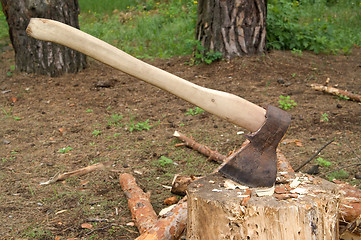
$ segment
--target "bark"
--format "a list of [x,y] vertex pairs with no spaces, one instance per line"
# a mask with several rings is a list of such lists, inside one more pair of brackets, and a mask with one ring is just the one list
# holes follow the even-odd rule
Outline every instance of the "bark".
[[324,92],[341,97],[346,97],[354,101],[356,101],[361,102],[361,95],[356,94],[346,91],[337,88],[325,86],[320,84],[311,84],[312,89],[316,89],[315,90]]
[[139,188],[134,177],[129,174],[125,173],[119,175],[119,180],[121,187],[125,194],[128,199],[128,207],[130,210],[133,218],[138,229],[141,234],[145,232],[151,228],[156,224],[157,220],[157,216],[150,202],[149,195],[143,192],[143,190]]
[[210,148],[204,145],[198,143],[194,140],[191,138],[189,138],[181,133],[177,131],[175,131],[173,135],[175,137],[176,137],[182,141],[183,141],[185,145],[201,153],[206,156],[208,156],[208,161],[214,161],[220,163],[221,163],[225,160],[226,156],[221,154],[216,151],[211,150]]
[[172,186],[171,192],[174,194],[180,195],[181,196],[185,196],[186,194],[186,190],[189,184],[196,180],[200,178],[201,177],[189,176],[181,176],[179,175],[175,177],[173,181]]
[[249,54],[260,54],[264,52],[266,44],[266,0],[256,0],[252,1],[244,0],[198,0],[198,17],[196,29],[196,39],[200,41],[203,47],[205,47],[208,51],[221,52],[225,58],[229,58]]
[[186,197],[179,201],[178,203],[164,218],[160,218],[154,226],[150,229],[142,234],[134,240],[174,240],[179,239],[184,230],[186,226],[187,218],[187,204]]
[[30,37],[26,33],[26,28],[31,18],[36,17],[52,19],[65,23],[74,27],[79,28],[78,17],[79,11],[78,0],[65,1],[59,0],[21,0],[15,1],[5,0],[1,0],[3,11],[6,17],[9,27],[9,34],[15,53],[16,70],[23,72],[54,76],[58,76],[64,73],[75,73],[86,67],[86,56],[73,50],[57,44],[36,40]]

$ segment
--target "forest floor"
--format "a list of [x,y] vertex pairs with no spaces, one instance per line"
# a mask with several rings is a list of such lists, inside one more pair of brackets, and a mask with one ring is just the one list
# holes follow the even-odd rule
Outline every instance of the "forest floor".
[[[173,195],[164,186],[170,186],[175,174],[192,175],[206,175],[218,166],[208,161],[206,157],[185,147],[174,147],[179,141],[171,136],[177,130],[225,155],[238,148],[245,139],[246,130],[205,112],[194,115],[186,115],[194,106],[170,94],[93,60],[89,59],[89,67],[78,74],[69,74],[56,78],[13,72],[10,67],[14,64],[14,52],[4,48],[0,53],[0,224],[1,239],[61,239],[75,238],[82,239],[134,239],[138,234],[127,206],[127,200],[118,183],[118,173],[125,172],[133,174],[142,190],[151,194],[151,201],[157,213],[164,207],[163,200]],[[190,57],[180,57],[167,60],[147,60],[151,64],[202,86],[235,94],[262,106],[268,103],[278,106],[279,95],[288,96],[298,104],[289,111],[293,120],[286,137],[279,146],[282,152],[295,168],[308,159],[330,140],[335,140],[318,155],[332,166],[321,166],[319,175],[344,167],[344,171],[331,174],[360,188],[361,180],[355,178],[361,174],[361,166],[346,167],[352,164],[361,163],[361,104],[310,89],[310,83],[324,83],[329,78],[331,86],[361,94],[361,49],[356,48],[351,55],[317,55],[304,51],[301,56],[287,51],[273,51],[262,56],[243,57],[232,60],[192,66],[185,64]],[[100,162],[112,162],[111,168],[47,185],[38,185],[57,174],[71,171]],[[150,130],[130,131],[138,123],[138,128],[151,126]],[[316,164],[314,160],[300,170],[306,171]],[[91,223],[93,228],[82,228],[83,223]],[[235,107],[233,111],[242,111],[241,107]]]

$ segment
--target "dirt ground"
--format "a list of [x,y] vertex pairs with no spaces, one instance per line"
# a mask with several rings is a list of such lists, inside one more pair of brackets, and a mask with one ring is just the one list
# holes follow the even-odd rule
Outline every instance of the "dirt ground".
[[[57,78],[9,72],[14,62],[13,51],[4,48],[0,54],[0,220],[0,239],[56,239],[76,238],[81,239],[133,239],[139,234],[132,221],[125,197],[118,182],[118,174],[122,172],[132,173],[143,190],[151,193],[151,201],[157,213],[164,207],[163,200],[173,195],[163,186],[170,186],[175,174],[194,175],[205,175],[217,167],[216,163],[207,162],[207,158],[185,147],[174,147],[179,141],[171,136],[177,130],[224,154],[238,148],[245,138],[241,131],[248,131],[207,113],[201,113],[193,116],[185,114],[194,106],[174,96],[93,60],[89,60],[89,67],[77,75],[70,74]],[[303,51],[302,56],[286,51],[275,51],[262,56],[247,57],[205,65],[192,66],[185,64],[190,57],[181,57],[168,60],[154,60],[149,62],[154,65],[199,85],[236,94],[259,105],[268,103],[278,106],[279,95],[290,96],[298,105],[289,111],[292,115],[293,121],[284,142],[280,144],[280,148],[295,169],[333,138],[333,143],[324,149],[319,156],[332,164],[328,167],[321,166],[319,175],[344,166],[348,176],[336,175],[360,188],[361,167],[348,165],[361,162],[361,104],[310,89],[310,83],[324,83],[329,77],[331,86],[361,94],[361,49],[354,49],[352,54],[347,56],[319,55]],[[74,170],[99,162],[112,162],[111,168],[47,185],[38,185],[57,174]],[[146,127],[145,121],[152,127],[148,130],[130,131],[137,122]],[[301,170],[307,172],[315,163],[315,159]],[[92,228],[82,228],[82,223],[90,223]]]

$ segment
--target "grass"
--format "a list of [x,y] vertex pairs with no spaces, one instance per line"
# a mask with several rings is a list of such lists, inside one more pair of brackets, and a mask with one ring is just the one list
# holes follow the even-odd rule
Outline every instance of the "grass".
[[79,2],[81,12],[97,11],[97,12],[110,14],[114,10],[116,9],[120,11],[122,10],[126,10],[128,8],[132,6],[135,6],[141,3],[143,1],[135,0],[124,0],[120,1],[110,0],[97,1],[91,0],[81,0],[77,1]]
[[268,48],[278,49],[311,50],[315,52],[336,53],[348,53],[354,45],[361,46],[361,34],[358,30],[361,26],[361,16],[359,13],[361,9],[361,3],[351,0],[305,0],[301,1],[291,0],[270,0],[268,3],[267,28],[267,32]]
[[[191,55],[198,43],[194,40],[197,14],[197,1],[189,0],[135,0],[126,0],[122,1],[110,0],[101,1],[91,0],[79,0],[81,13],[79,19],[81,29],[137,57],[144,58],[169,58],[174,56]],[[279,0],[268,0],[267,31],[268,48],[290,50],[298,54],[305,50],[311,50],[315,52],[348,53],[354,45],[361,46],[361,17],[359,13],[361,9],[361,3],[353,0],[305,0],[301,1]],[[0,12],[0,45],[8,36],[8,29],[4,14]]]
[[0,47],[4,46],[9,41],[8,27],[4,13],[1,10],[0,13]]
[[147,4],[141,4],[134,7],[128,7],[126,12],[117,12],[110,15],[104,14],[100,14],[91,10],[80,15],[80,25],[82,30],[120,48],[124,51],[138,57],[155,58],[153,57],[167,58],[178,55],[188,55],[192,53],[194,47],[192,40],[194,37],[195,26],[196,6],[193,2],[182,0],[173,0],[168,3],[164,3],[147,1]]

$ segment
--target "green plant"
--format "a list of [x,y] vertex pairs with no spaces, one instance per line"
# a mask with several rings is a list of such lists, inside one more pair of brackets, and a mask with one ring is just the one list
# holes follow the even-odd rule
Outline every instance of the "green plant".
[[139,122],[135,123],[134,118],[130,113],[130,119],[128,125],[127,123],[127,128],[130,132],[137,131],[149,130],[153,127],[149,124],[149,119],[143,122]]
[[329,167],[333,164],[332,163],[328,161],[323,159],[322,157],[318,157],[316,160],[316,163],[321,166],[328,167]]
[[87,108],[86,113],[92,113],[94,111],[92,109],[88,109]]
[[28,185],[29,189],[29,193],[30,192],[32,196],[35,196],[35,192],[34,191],[30,185],[29,183]]
[[[194,53],[194,58],[191,59],[191,65],[203,63],[210,64],[213,62],[220,60],[223,58],[223,54],[220,52],[214,52],[213,50],[209,51],[204,47],[203,47],[199,41],[196,41],[195,43],[196,47]],[[194,43],[194,41],[189,41],[189,43]]]
[[351,99],[347,96],[342,95],[338,95],[338,98],[342,100],[348,100]]
[[7,76],[10,77],[12,76],[15,69],[15,65],[11,65],[9,71],[7,71]]
[[359,29],[361,25],[360,18],[356,13],[360,7],[350,3],[350,0],[338,0],[336,4],[328,4],[327,1],[319,0],[321,1],[308,0],[302,1],[290,0],[269,0],[267,7],[267,36],[268,48],[275,49],[287,49],[310,50],[316,52],[337,53],[341,52],[348,53],[354,44],[360,45],[360,32],[353,29]]
[[204,110],[198,107],[194,107],[196,108],[191,109],[193,108],[188,109],[185,114],[186,115],[191,115],[193,116],[204,112]]
[[108,126],[118,126],[122,127],[122,124],[120,123],[123,118],[123,116],[119,114],[112,114],[108,119]]
[[113,138],[116,138],[120,136],[122,134],[120,133],[114,133],[113,136]]
[[161,156],[158,161],[159,164],[163,167],[168,164],[174,163],[173,162],[173,160],[168,158],[164,156]]
[[328,122],[329,121],[328,116],[328,114],[327,113],[323,113],[322,112],[320,121],[323,122]]
[[73,150],[73,148],[68,146],[66,147],[64,147],[58,150],[58,152],[63,154],[67,153],[72,150]]
[[301,57],[303,54],[302,55],[302,50],[294,48],[291,50],[291,53],[297,56]]
[[94,130],[92,133],[93,136],[99,136],[101,133],[101,131],[99,130]]
[[21,120],[21,119],[20,117],[12,116],[13,112],[13,106],[11,106],[9,111],[6,111],[5,108],[1,107],[0,108],[5,115],[5,118],[11,118],[17,121]]
[[345,179],[349,177],[349,173],[342,169],[331,173],[327,175],[328,178],[331,182],[334,179]]
[[286,96],[280,95],[279,97],[278,104],[279,102],[279,107],[285,110],[287,110],[291,109],[297,105],[298,104],[293,101],[295,100],[291,100],[290,97],[291,96]]

